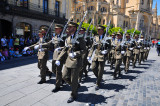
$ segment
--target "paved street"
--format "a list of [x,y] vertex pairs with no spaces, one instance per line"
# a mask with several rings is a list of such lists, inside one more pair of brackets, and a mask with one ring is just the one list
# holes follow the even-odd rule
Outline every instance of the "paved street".
[[[95,91],[95,84],[96,78],[90,70],[88,78],[84,79],[86,83],[82,83],[78,93],[79,93],[77,101],[67,105],[67,101],[70,96],[71,87],[67,85],[63,86],[62,91],[55,93],[50,92],[54,88],[55,80],[55,76],[52,77],[51,81],[47,81],[47,83],[40,85],[36,83],[40,80],[39,74],[39,70],[37,67],[37,60],[36,56],[31,57],[27,57],[20,59],[13,60],[0,64],[0,106],[6,105],[9,106],[31,106],[29,105],[36,106],[85,106],[89,105],[94,106],[94,104],[98,105],[109,106],[151,106],[160,106],[160,57],[158,57],[155,49],[151,49],[148,60],[141,65],[137,65],[137,68],[133,69],[130,66],[130,70],[128,74],[124,74],[123,70],[123,76],[117,80],[113,80],[111,75],[113,74],[113,70],[110,70],[109,65],[106,65],[104,74],[103,79],[102,89]],[[51,65],[48,61],[48,68],[51,69]],[[122,68],[125,66],[121,66]]]

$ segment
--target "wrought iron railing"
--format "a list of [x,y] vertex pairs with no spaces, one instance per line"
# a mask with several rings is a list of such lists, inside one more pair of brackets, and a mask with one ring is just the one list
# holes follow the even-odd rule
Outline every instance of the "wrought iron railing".
[[64,23],[66,19],[65,18],[66,15],[63,13],[55,11],[57,10],[51,9],[45,9],[41,6],[37,4],[35,4],[28,2],[28,3],[24,5],[23,3],[23,5],[18,2],[14,2],[17,0],[14,1],[12,0],[8,0],[8,2],[0,2],[0,12],[2,12],[6,14],[18,15],[27,17],[32,18],[40,19],[44,20],[53,21],[51,20],[56,19],[54,20],[60,23]]

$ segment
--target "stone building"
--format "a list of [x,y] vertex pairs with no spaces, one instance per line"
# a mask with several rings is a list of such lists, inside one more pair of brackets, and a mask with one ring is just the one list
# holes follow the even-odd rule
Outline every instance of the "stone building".
[[[48,29],[54,18],[56,23],[64,24],[66,20],[69,16],[67,15],[69,14],[68,9],[71,8],[70,5],[69,0],[1,0],[0,3],[0,37],[4,36],[4,35],[8,36],[15,35],[24,35],[24,37],[35,36],[37,35],[39,30],[43,28]],[[54,23],[52,28],[51,26],[51,29],[50,34],[52,34],[52,29],[53,31]]]
[[88,20],[93,19],[94,24],[107,24],[111,19],[111,24],[115,27],[122,27],[123,29],[127,27],[128,29],[133,28],[138,29],[136,30],[141,30],[143,31],[143,35],[147,37],[150,36],[152,36],[152,38],[158,38],[159,36],[159,29],[160,21],[158,20],[159,18],[157,15],[157,7],[154,7],[156,8],[152,10],[153,0],[72,0],[72,3],[71,14],[75,15],[74,16],[74,21],[77,22],[81,21],[82,17],[83,17],[84,11],[88,10],[88,15],[85,21],[87,22]]

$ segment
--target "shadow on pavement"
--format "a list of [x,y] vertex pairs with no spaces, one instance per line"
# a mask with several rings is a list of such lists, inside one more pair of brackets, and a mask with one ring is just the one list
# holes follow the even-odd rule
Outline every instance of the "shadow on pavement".
[[116,90],[114,91],[119,92],[119,90],[125,89],[125,86],[124,85],[116,84],[110,84],[112,83],[106,84],[102,83],[101,85],[101,89],[112,90]]
[[127,75],[120,75],[122,76],[118,78],[121,79],[130,79],[128,80],[132,81],[134,81],[132,80],[137,78],[135,76]]
[[143,73],[143,71],[135,70],[129,70],[128,73],[137,73],[138,74]]
[[[37,56],[29,56],[25,57],[15,58],[11,60],[7,60],[6,62],[0,64],[0,71],[6,69],[8,69],[21,66],[27,65],[35,63],[38,63],[38,59]],[[52,59],[52,54],[49,55],[50,58],[48,59]],[[49,63],[50,65],[50,62],[46,62]],[[37,67],[37,65],[34,66]]]
[[[95,104],[108,103],[104,101],[106,101],[106,99],[114,97],[115,96],[105,97],[101,95],[93,94],[91,93],[87,94],[81,93],[77,95],[79,96],[77,97],[79,97],[76,101],[84,103]],[[89,106],[90,106],[90,105],[89,104]]]

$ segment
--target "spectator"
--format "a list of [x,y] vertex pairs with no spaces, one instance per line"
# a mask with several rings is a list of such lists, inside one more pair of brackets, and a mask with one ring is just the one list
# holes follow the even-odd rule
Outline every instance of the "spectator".
[[12,48],[10,48],[9,52],[10,58],[13,58],[15,54],[14,49]]
[[30,41],[30,37],[29,36],[26,40],[26,45],[29,46],[31,45]]
[[6,60],[10,59],[9,55],[8,50],[6,47],[3,52],[2,50],[2,53],[5,58],[5,60]]
[[5,35],[2,39],[1,37],[1,43],[2,49],[3,51],[6,47],[7,49],[7,40]]
[[10,36],[9,35],[8,43],[9,49],[12,48],[13,48],[13,41],[14,41],[12,37]]
[[5,61],[5,58],[2,54],[0,50],[0,61],[3,61],[1,62]]
[[17,47],[19,50],[19,39],[17,35],[14,41],[14,46],[15,50]]
[[24,42],[25,40],[23,36],[21,36],[20,39],[20,53],[21,53],[24,47]]
[[15,57],[20,57],[23,56],[19,53],[19,49],[17,47],[16,49],[14,58]]

